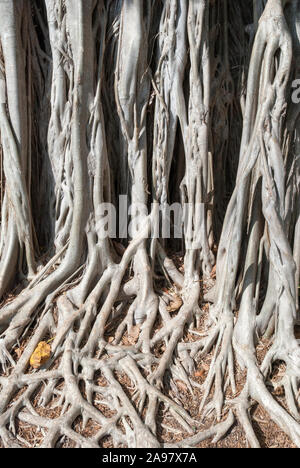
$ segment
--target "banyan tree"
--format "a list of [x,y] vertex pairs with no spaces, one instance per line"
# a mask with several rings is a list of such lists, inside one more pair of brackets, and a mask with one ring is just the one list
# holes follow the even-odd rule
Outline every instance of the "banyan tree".
[[[298,90],[300,75],[300,0],[0,0],[0,139],[1,143],[0,312],[0,446],[9,447],[102,447],[199,447],[204,440],[214,445],[239,426],[250,447],[262,444],[254,423],[253,410],[258,407],[289,438],[290,444],[300,447],[300,350],[299,346],[300,224],[300,102]],[[165,233],[160,226],[170,224]]]

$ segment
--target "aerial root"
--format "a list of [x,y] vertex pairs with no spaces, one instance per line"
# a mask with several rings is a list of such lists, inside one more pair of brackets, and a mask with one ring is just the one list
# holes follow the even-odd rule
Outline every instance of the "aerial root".
[[277,382],[270,382],[275,391],[283,387],[286,401],[289,411],[296,421],[300,421],[299,402],[300,364],[300,350],[295,338],[291,338],[282,344],[278,344],[276,339],[266,355],[261,367],[261,371],[266,378],[267,378],[272,371],[273,365],[276,361],[281,361],[285,363],[285,370]]
[[186,439],[181,442],[174,444],[164,444],[164,447],[169,448],[188,448],[193,447],[205,440],[212,438],[211,444],[215,444],[221,440],[227,434],[234,424],[235,418],[233,412],[230,410],[226,420],[214,426],[207,430],[202,431],[191,437]]

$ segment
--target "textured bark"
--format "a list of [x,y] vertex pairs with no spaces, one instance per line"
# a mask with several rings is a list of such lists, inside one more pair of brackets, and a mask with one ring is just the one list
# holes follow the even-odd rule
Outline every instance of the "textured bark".
[[[294,329],[299,322],[300,246],[300,106],[292,102],[292,81],[300,78],[300,0],[255,0],[251,1],[203,0],[0,0],[0,134],[1,138],[0,335],[0,441],[5,447],[28,446],[17,429],[20,422],[43,429],[42,447],[60,447],[67,438],[79,447],[99,447],[109,435],[115,447],[148,447],[173,446],[159,439],[158,408],[185,434],[174,446],[195,446],[205,439],[221,440],[238,420],[251,447],[260,446],[249,415],[254,404],[259,403],[296,446],[300,447],[299,400],[300,352]],[[112,203],[118,220],[122,215],[118,203],[119,195],[128,195],[131,202],[152,209],[138,214],[140,228],[127,239],[101,236],[101,227],[106,221],[105,204]],[[169,205],[179,200],[184,208],[182,250],[183,266],[179,272],[173,260],[178,254],[178,240],[149,236],[158,230],[157,212],[164,219],[169,218]],[[179,379],[194,398],[194,389],[200,390],[199,416],[212,424],[206,431],[182,406],[176,384]],[[51,340],[51,358],[40,368],[34,371],[28,363],[39,342]],[[194,379],[195,368],[211,353],[211,366],[201,387]],[[84,437],[74,428],[79,417],[83,428],[91,420],[99,427],[92,437]],[[277,362],[286,364],[281,381],[272,382],[272,373]],[[273,396],[277,387],[284,388],[286,409]],[[262,363],[258,359],[258,350],[267,339],[269,347]],[[245,377],[242,390],[236,386],[236,371],[243,369]],[[121,383],[121,375],[133,391],[130,396]],[[54,407],[60,408],[55,420],[47,416]],[[212,303],[205,314],[206,301]],[[216,268],[216,283],[211,279]],[[193,333],[196,341],[187,339]]]

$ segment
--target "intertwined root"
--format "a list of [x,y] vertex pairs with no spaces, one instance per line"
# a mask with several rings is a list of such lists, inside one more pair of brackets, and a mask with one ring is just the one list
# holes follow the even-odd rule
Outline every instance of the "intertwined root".
[[[275,342],[268,352],[260,369],[255,357],[245,352],[244,360],[247,371],[246,379],[238,390],[235,382],[234,333],[233,315],[222,313],[213,320],[207,315],[199,330],[193,327],[193,312],[197,311],[198,285],[181,294],[183,303],[178,311],[169,312],[172,297],[163,293],[159,298],[159,320],[135,325],[130,304],[135,299],[128,297],[129,303],[123,302],[106,314],[107,306],[117,271],[107,273],[107,289],[99,307],[91,307],[93,293],[79,309],[64,295],[59,295],[53,307],[41,311],[28,329],[19,335],[20,345],[1,345],[3,375],[0,379],[1,391],[1,441],[5,447],[28,446],[54,447],[66,443],[81,447],[96,447],[110,440],[114,447],[183,447],[196,446],[206,439],[215,444],[228,433],[237,419],[243,428],[251,446],[260,446],[251,424],[250,410],[255,401],[260,403],[268,412],[271,417],[296,445],[300,446],[298,398],[300,375],[297,347],[282,349]],[[280,359],[286,361],[286,371],[274,385],[284,387],[289,414],[274,400],[267,386],[273,363]],[[52,356],[40,369],[34,370],[29,366],[29,358],[39,342],[53,337],[51,342]],[[198,414],[192,418],[182,405],[182,387],[192,400],[200,397]],[[202,383],[197,382],[196,366],[200,367],[210,353],[210,366]],[[24,427],[38,433],[35,439],[29,437]],[[213,417],[219,422],[212,425]],[[119,301],[116,294],[112,302]],[[162,430],[168,436],[160,436]]]
[[[0,312],[0,443],[6,447],[18,446],[139,447],[197,446],[206,439],[215,444],[238,422],[252,447],[259,447],[251,412],[257,403],[296,446],[300,446],[299,400],[300,366],[299,344],[293,333],[299,314],[299,147],[299,111],[287,101],[289,82],[299,71],[299,25],[298,0],[253,1],[254,16],[245,6],[245,18],[238,3],[239,20],[227,1],[167,0],[163,2],[84,0],[46,0],[40,2],[21,0],[0,0],[0,126],[5,182],[1,187],[0,296],[9,291],[14,279],[19,284],[15,296],[3,302]],[[115,249],[116,232],[103,239],[101,228],[105,222],[106,203],[113,202],[123,193],[128,193],[133,204],[153,207],[150,214],[140,213],[141,230],[131,232],[127,248]],[[184,262],[180,273],[165,251],[176,242],[149,238],[153,227],[157,230],[157,211],[169,218],[167,203],[179,198],[186,211],[182,221],[184,234]],[[42,341],[51,347],[51,357],[38,368],[30,367],[30,359]],[[215,242],[219,237],[215,287],[206,295],[214,304],[208,309],[202,298],[213,281]],[[235,184],[224,220],[227,192]],[[237,145],[240,150],[237,172]],[[38,246],[45,247],[44,257]]]

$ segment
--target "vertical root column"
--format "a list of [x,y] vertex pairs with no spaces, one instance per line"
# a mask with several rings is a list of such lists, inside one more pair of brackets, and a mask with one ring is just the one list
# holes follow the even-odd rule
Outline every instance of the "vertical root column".
[[[144,14],[144,7],[140,1],[136,0],[129,3],[125,2],[122,8],[116,79],[115,87],[118,112],[121,123],[121,127],[128,153],[128,164],[132,180],[131,195],[131,201],[135,211],[132,215],[132,227],[142,229],[146,220],[147,200],[148,196],[147,165],[146,113],[149,96],[149,80],[147,74],[148,30],[151,19],[150,10],[146,21]],[[157,300],[153,290],[152,273],[146,248],[146,240],[138,248],[134,262],[134,270],[135,276],[132,291],[137,297],[134,316],[137,322],[142,322],[145,317],[150,317],[151,322],[157,310]],[[132,233],[133,239],[138,236],[138,229]]]

